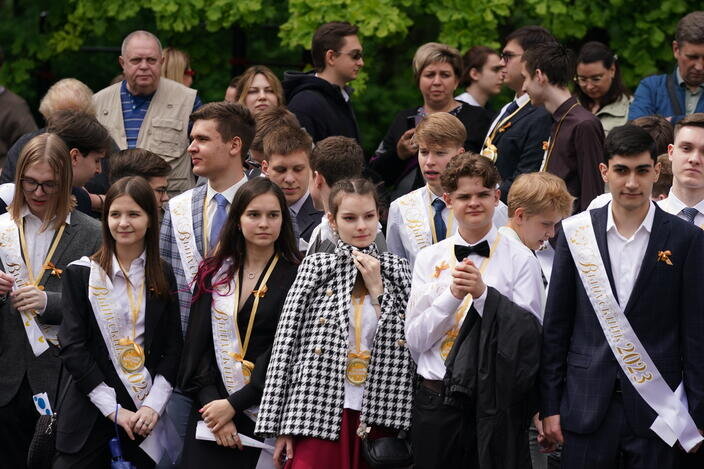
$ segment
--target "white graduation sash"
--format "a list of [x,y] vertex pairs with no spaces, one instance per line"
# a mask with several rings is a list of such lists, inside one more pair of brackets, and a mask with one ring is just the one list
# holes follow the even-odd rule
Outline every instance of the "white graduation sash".
[[[140,409],[152,386],[152,378],[146,366],[134,372],[127,372],[121,367],[119,357],[124,350],[132,347],[132,345],[119,345],[119,339],[130,336],[129,325],[125,319],[124,314],[115,309],[115,305],[120,304],[120,300],[115,297],[113,285],[110,279],[97,262],[83,258],[78,262],[82,264],[90,263],[90,272],[88,290],[89,299],[94,315],[115,370],[136,407]],[[140,446],[157,464],[162,456],[165,450],[174,462],[180,451],[180,440],[178,434],[165,411],[157,422],[156,426]]]
[[407,233],[406,237],[410,242],[408,247],[415,255],[423,248],[433,244],[432,235],[430,228],[430,223],[427,213],[425,197],[425,189],[421,188],[405,195],[397,199],[403,224]]
[[[8,212],[0,216],[0,259],[5,267],[6,273],[12,276],[14,280],[13,290],[30,285],[28,271],[24,260],[22,256],[18,228],[16,224]],[[35,356],[39,356],[49,348],[47,340],[35,318],[35,314],[28,312],[19,312],[21,317],[22,323],[30,345]]]
[[192,204],[193,190],[189,190],[172,199],[169,203],[169,208],[171,216],[173,231],[181,260],[186,282],[192,293],[194,286],[194,279],[197,274],[199,265],[202,260],[202,256],[197,247],[196,236],[194,230],[192,212]]
[[583,212],[562,222],[568,244],[586,292],[614,356],[619,365],[637,392],[658,415],[650,428],[664,441],[672,447],[677,440],[687,452],[704,439],[700,434],[688,410],[687,398],[681,382],[676,391],[672,391],[655,366],[646,349],[638,338],[613,294],[598,246],[589,212]]
[[[237,274],[228,284],[218,285],[212,295],[211,321],[214,349],[218,367],[228,394],[232,394],[240,390],[246,383],[241,361],[236,359],[234,355],[242,355],[242,346],[235,330],[236,325],[234,320],[235,314],[236,290]],[[226,270],[230,267],[230,260],[224,262],[211,282],[214,284],[225,275]],[[258,407],[253,407],[243,412],[255,422],[258,412]]]

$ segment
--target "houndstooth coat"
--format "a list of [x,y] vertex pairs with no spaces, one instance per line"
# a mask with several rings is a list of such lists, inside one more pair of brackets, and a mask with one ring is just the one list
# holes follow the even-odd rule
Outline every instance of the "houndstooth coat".
[[[316,253],[305,258],[299,268],[297,277],[287,297],[277,331],[256,427],[256,433],[265,436],[293,435],[335,440],[339,437],[344,403],[344,382],[346,374],[349,327],[349,301],[357,271],[353,263],[350,245],[339,242],[335,253]],[[410,269],[407,261],[390,253],[379,253],[373,245],[361,251],[379,258],[384,286],[380,315],[371,353],[368,376],[365,386],[360,421],[368,425],[399,429],[409,429],[412,403],[412,386],[415,368],[404,338],[404,314],[410,291]]]

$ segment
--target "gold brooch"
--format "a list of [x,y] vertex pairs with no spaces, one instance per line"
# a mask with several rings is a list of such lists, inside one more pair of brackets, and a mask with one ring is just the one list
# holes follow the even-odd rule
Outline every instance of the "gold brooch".
[[449,265],[444,261],[440,263],[441,264],[435,266],[434,269],[435,270],[433,276],[434,278],[438,278],[442,272],[443,271],[449,268]]
[[668,265],[673,265],[672,261],[671,261],[669,256],[673,255],[672,254],[670,250],[665,250],[667,251],[659,251],[658,254],[658,261],[666,263]]
[[63,270],[62,269],[58,269],[53,263],[49,262],[44,266],[45,271],[46,270],[51,270],[50,275],[54,276],[60,279],[63,272]]
[[542,148],[544,151],[548,149],[549,147],[549,142],[547,141],[543,141],[542,144]]

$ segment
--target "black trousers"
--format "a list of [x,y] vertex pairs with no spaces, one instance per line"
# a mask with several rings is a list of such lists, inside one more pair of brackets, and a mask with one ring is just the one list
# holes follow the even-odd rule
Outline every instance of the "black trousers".
[[624,412],[621,394],[615,393],[605,418],[599,429],[592,433],[586,434],[580,434],[562,430],[565,441],[562,452],[561,467],[565,469],[672,469],[678,468],[677,459],[677,450],[671,448],[655,435],[651,437],[643,437],[635,435],[628,423]]
[[7,405],[0,407],[0,468],[22,469],[26,467],[27,456],[29,447],[39,415],[33,403],[33,396],[26,374],[17,393]]
[[415,463],[415,469],[430,469],[473,468],[477,467],[476,430],[473,424],[474,418],[466,411],[462,411],[444,404],[441,395],[421,385],[416,390],[412,414],[411,431],[411,441]]

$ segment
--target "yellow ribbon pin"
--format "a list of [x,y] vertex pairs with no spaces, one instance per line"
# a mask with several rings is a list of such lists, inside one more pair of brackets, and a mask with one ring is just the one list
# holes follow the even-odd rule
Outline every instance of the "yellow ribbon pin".
[[672,261],[670,260],[669,256],[673,255],[672,254],[670,250],[665,250],[667,251],[659,251],[658,254],[658,261],[666,263],[668,265],[673,265]]

